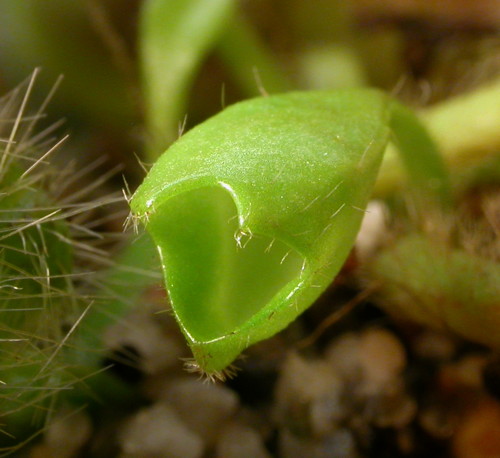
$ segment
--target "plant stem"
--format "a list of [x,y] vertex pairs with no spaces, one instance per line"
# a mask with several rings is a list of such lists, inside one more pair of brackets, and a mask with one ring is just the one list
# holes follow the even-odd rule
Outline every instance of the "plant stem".
[[422,217],[429,210],[429,204],[434,202],[443,208],[447,208],[451,202],[451,196],[448,172],[438,148],[419,118],[407,107],[398,103],[392,103],[390,126],[394,136],[394,142],[397,146],[402,164],[409,183],[408,187],[412,190],[416,208]]
[[[500,148],[500,78],[490,84],[479,88],[475,91],[457,96],[420,111],[420,119],[433,138],[448,168],[454,171],[464,170],[474,164],[478,164],[497,154]],[[402,186],[406,180],[405,174],[393,145],[388,146],[375,188],[375,195],[384,196],[394,191]]]

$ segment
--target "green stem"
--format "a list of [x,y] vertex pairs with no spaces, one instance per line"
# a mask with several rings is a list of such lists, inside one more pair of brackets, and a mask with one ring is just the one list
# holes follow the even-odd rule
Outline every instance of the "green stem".
[[[500,148],[500,78],[492,83],[467,94],[460,95],[420,111],[420,120],[427,129],[437,146],[447,167],[453,171],[460,171],[474,164],[478,164],[497,154]],[[389,144],[375,188],[375,195],[384,196],[403,186],[406,180],[405,173],[393,146]]]
[[408,108],[396,102],[392,104],[390,125],[395,137],[395,142],[414,196],[415,203],[422,216],[427,211],[432,203],[440,203],[445,209],[451,202],[451,195],[447,170],[437,147],[427,130],[415,114]]

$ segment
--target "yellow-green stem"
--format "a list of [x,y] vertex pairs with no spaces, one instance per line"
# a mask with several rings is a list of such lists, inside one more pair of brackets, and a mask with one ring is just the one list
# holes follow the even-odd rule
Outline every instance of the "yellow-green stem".
[[[491,157],[498,154],[500,150],[500,78],[491,83],[474,91],[451,98],[421,111],[419,117],[436,143],[445,162],[451,171],[459,171],[474,164],[479,164]],[[388,146],[375,188],[375,195],[384,196],[403,186],[407,178],[392,145]]]

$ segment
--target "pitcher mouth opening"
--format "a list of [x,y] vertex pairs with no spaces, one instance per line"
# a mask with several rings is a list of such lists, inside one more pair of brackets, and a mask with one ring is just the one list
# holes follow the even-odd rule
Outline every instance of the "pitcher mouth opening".
[[177,195],[164,202],[149,219],[148,228],[159,250],[165,277],[166,286],[174,312],[186,336],[193,342],[207,342],[230,334],[262,309],[287,285],[299,277],[304,265],[304,259],[298,252],[282,241],[253,233],[240,227],[241,222],[233,196],[226,187],[213,185],[192,190]]

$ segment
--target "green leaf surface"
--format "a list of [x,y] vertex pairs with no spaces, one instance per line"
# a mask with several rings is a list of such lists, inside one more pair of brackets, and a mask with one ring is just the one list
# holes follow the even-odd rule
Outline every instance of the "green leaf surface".
[[200,367],[205,373],[215,373],[230,364],[243,349],[282,330],[313,302],[330,283],[341,267],[354,243],[392,128],[411,181],[425,196],[446,201],[447,191],[446,175],[430,138],[410,111],[376,90],[357,89],[337,91],[299,92],[254,99],[233,105],[189,132],[172,145],[159,159],[133,197],[131,209],[145,225],[158,249],[173,310]]
[[420,234],[411,234],[402,238],[383,250],[367,268],[367,275],[380,286],[378,303],[394,315],[446,331],[450,331],[476,342],[487,345],[495,349],[500,349],[500,335],[498,331],[500,323],[500,265],[493,260],[479,257],[460,249],[452,248],[441,240],[433,240]]
[[174,312],[201,368],[208,373],[222,370],[246,347],[283,329],[317,298],[339,270],[352,245],[361,221],[389,135],[389,100],[381,93],[371,90],[297,93],[255,99],[234,105],[184,135],[157,162],[133,198],[132,209],[145,223],[159,250],[167,287]]
[[43,71],[38,77],[39,83],[48,91],[58,76],[64,75],[65,81],[59,88],[56,103],[66,103],[65,113],[75,113],[88,119],[120,129],[128,128],[134,120],[133,106],[128,96],[123,77],[113,64],[108,51],[91,26],[84,2],[80,1],[52,0],[48,2],[35,0],[0,1],[0,66],[2,70],[2,78],[14,85],[37,67],[41,67]]
[[146,117],[146,123],[151,139],[150,150],[153,156],[166,147],[176,136],[179,124],[184,116],[183,109],[187,90],[197,69],[206,53],[216,41],[227,21],[234,6],[234,0],[145,0],[141,11],[139,41],[141,56],[141,60]]

